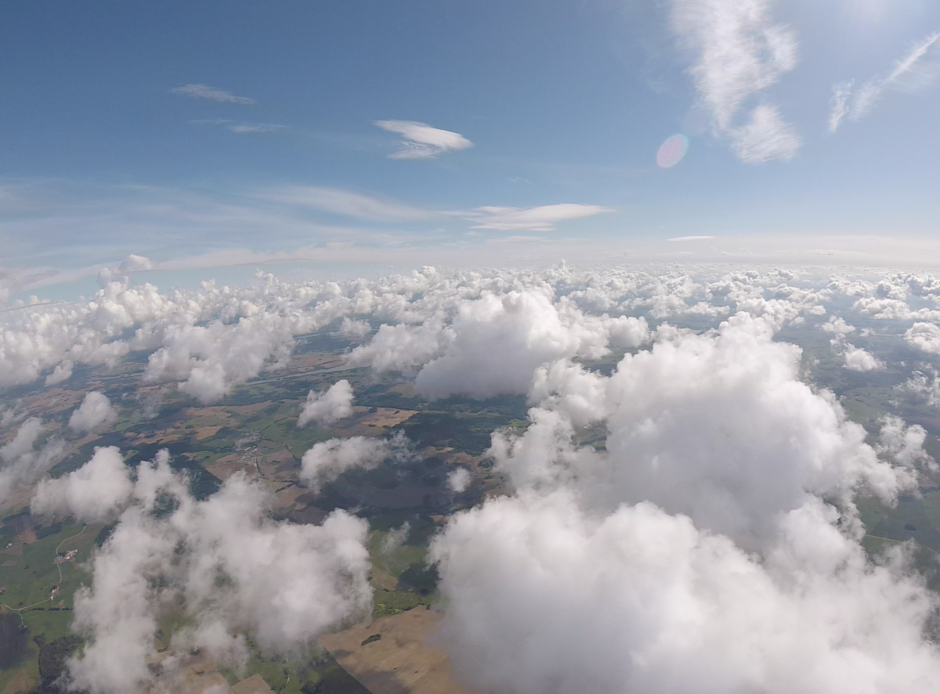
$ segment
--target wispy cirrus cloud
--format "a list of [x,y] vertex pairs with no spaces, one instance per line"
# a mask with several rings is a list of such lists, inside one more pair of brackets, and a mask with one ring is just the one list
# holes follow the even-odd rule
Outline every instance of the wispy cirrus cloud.
[[[783,74],[793,69],[797,62],[798,46],[795,32],[787,26],[773,22],[770,13],[771,0],[741,0],[737,2],[722,0],[672,0],[672,25],[683,44],[698,56],[689,70],[698,92],[701,104],[710,115],[714,136],[731,138],[733,150],[745,162],[754,163],[775,159],[790,159],[801,145],[800,137],[793,128],[783,122],[775,106],[757,106],[751,112],[748,124],[739,126],[739,116],[749,98],[775,84]],[[764,144],[758,140],[763,135],[768,139]]]
[[251,134],[275,132],[287,128],[287,126],[281,124],[265,123],[252,123],[240,122],[227,119],[200,119],[189,122],[196,125],[213,125],[221,127],[231,132],[242,134]]
[[335,188],[312,186],[291,186],[263,192],[258,196],[264,199],[318,210],[324,212],[374,221],[398,222],[415,221],[429,218],[437,214],[432,211],[383,198]]
[[795,156],[801,145],[801,139],[793,127],[783,121],[776,106],[760,105],[752,111],[750,122],[733,131],[733,149],[738,158],[747,163],[759,163],[774,160],[790,160]]
[[897,61],[893,70],[887,76],[877,76],[868,80],[855,91],[853,82],[844,82],[834,85],[829,122],[829,129],[832,133],[836,132],[846,117],[852,120],[858,120],[868,115],[888,91],[896,91],[913,93],[925,88],[935,81],[940,73],[940,31],[933,33],[917,44],[901,59]]
[[396,120],[381,120],[375,121],[375,125],[387,131],[399,134],[402,138],[399,150],[388,156],[393,159],[433,159],[446,152],[464,150],[473,146],[472,142],[459,133],[440,129],[420,122]]
[[470,212],[458,213],[469,220],[477,222],[472,228],[505,231],[552,231],[557,223],[615,211],[611,208],[594,205],[572,204],[555,204],[528,208],[486,206],[477,208]]
[[250,105],[258,103],[255,99],[248,97],[236,95],[226,91],[203,84],[188,84],[170,90],[174,93],[192,97],[223,103],[231,103],[245,105]]

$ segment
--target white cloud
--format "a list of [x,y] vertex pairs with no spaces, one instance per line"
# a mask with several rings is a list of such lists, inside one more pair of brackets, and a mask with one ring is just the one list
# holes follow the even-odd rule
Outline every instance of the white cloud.
[[909,380],[902,384],[899,388],[907,391],[925,400],[930,407],[940,407],[940,375],[935,369],[928,369],[930,376],[926,373],[919,371],[914,372]]
[[800,138],[793,129],[782,122],[774,106],[757,107],[752,113],[750,124],[743,127],[735,126],[737,117],[749,97],[775,84],[781,76],[795,67],[797,60],[797,40],[794,32],[787,26],[773,23],[770,14],[771,0],[744,0],[740,2],[726,2],[722,0],[672,0],[672,26],[686,46],[696,53],[697,60],[689,71],[694,80],[702,104],[711,115],[714,133],[718,136],[732,136],[737,155],[748,163],[780,158],[791,158],[800,145]]
[[428,320],[417,326],[404,324],[394,325],[383,324],[368,343],[355,348],[348,357],[348,364],[355,366],[370,366],[379,372],[392,371],[412,372],[441,353],[444,348],[453,338],[453,331],[432,320]]
[[[711,333],[662,331],[650,349],[626,355],[609,378],[566,365],[567,380],[546,373],[548,399],[530,411],[530,425],[523,434],[496,434],[490,453],[517,491],[455,516],[431,545],[446,609],[441,634],[457,673],[468,687],[479,691],[548,692],[734,692],[931,691],[940,685],[940,654],[924,633],[938,602],[896,548],[877,566],[867,559],[853,498],[857,491],[874,492],[887,504],[917,485],[913,466],[925,466],[919,429],[887,421],[877,451],[865,443],[866,431],[848,420],[834,396],[801,382],[799,348],[775,341],[773,320],[738,314]],[[565,398],[552,399],[553,385],[583,379],[576,393],[608,431],[605,448],[577,447]]]
[[224,103],[230,103],[248,105],[257,103],[256,100],[248,97],[238,96],[226,91],[203,84],[189,84],[170,90],[174,93],[207,100]]
[[845,368],[853,371],[864,372],[882,369],[884,365],[866,350],[849,345],[846,345],[846,349],[844,355]]
[[731,130],[732,146],[739,159],[747,163],[761,163],[773,160],[787,161],[793,158],[801,147],[802,141],[794,128],[780,119],[778,107],[763,105],[752,110],[750,122],[745,126]]
[[842,121],[851,111],[851,101],[852,91],[854,84],[853,82],[843,82],[833,86],[833,93],[831,101],[831,111],[829,121],[829,131],[832,133],[836,132]]
[[190,121],[192,124],[201,125],[215,125],[234,133],[245,134],[267,133],[285,129],[287,126],[281,124],[267,123],[252,123],[233,121],[229,119],[202,119]]
[[388,131],[399,134],[404,138],[400,143],[401,149],[388,156],[393,159],[432,159],[446,152],[463,150],[472,147],[473,143],[458,133],[439,129],[420,122],[393,120],[382,120],[374,122],[376,126]]
[[918,322],[905,332],[904,338],[909,344],[929,354],[940,354],[940,327],[932,323],[922,322]]
[[73,411],[69,420],[69,427],[76,431],[86,433],[105,425],[111,424],[117,418],[117,413],[106,396],[98,391],[92,391],[87,393],[80,406]]
[[461,304],[451,326],[448,343],[441,354],[424,365],[415,379],[416,392],[434,400],[460,393],[480,398],[528,392],[536,368],[545,363],[563,358],[599,358],[609,352],[608,343],[619,341],[626,346],[636,346],[648,338],[647,322],[635,318],[586,316],[569,301],[564,300],[555,305],[546,291],[531,290],[522,292],[513,291],[501,296],[487,293],[478,300]]
[[476,691],[508,691],[524,694],[671,692],[678,694],[733,692],[869,692],[880,694],[933,691],[940,683],[940,656],[923,634],[937,600],[901,567],[868,565],[861,546],[832,527],[839,514],[817,502],[782,517],[778,546],[763,559],[743,551],[727,538],[700,530],[688,517],[669,514],[650,503],[619,506],[607,515],[583,509],[573,495],[560,490],[543,496],[530,493],[494,500],[453,520],[431,548],[442,576],[440,588],[447,605],[440,632],[459,677]]
[[31,504],[31,509],[34,513],[43,515],[62,514],[73,515],[83,522],[101,523],[109,521],[129,501],[134,490],[134,485],[131,481],[129,471],[118,448],[112,447],[97,448],[89,463],[59,479],[48,479],[40,481]]
[[358,436],[346,439],[333,439],[317,443],[303,454],[300,477],[304,484],[316,490],[334,479],[347,470],[358,468],[370,469],[375,467],[390,454],[394,447],[404,446],[403,439],[393,440]]
[[830,132],[836,132],[845,117],[858,120],[868,115],[888,91],[897,91],[911,93],[924,89],[935,81],[940,72],[940,32],[935,32],[917,44],[901,59],[897,61],[893,70],[886,76],[880,76],[869,79],[855,91],[851,82],[837,84],[833,88],[833,98],[829,126]]
[[886,416],[883,420],[876,449],[879,454],[900,465],[908,467],[925,467],[936,471],[936,462],[923,448],[927,435],[926,430],[920,425],[907,426],[898,416]]
[[387,555],[393,552],[402,546],[407,541],[411,528],[410,523],[406,520],[400,527],[390,530],[381,543],[381,552]]
[[140,255],[130,254],[120,263],[119,270],[125,273],[140,272],[153,269],[154,263],[148,258]]
[[525,208],[486,206],[478,208],[472,212],[462,214],[475,223],[473,228],[506,231],[552,231],[557,223],[615,211],[610,208],[594,205],[572,204],[554,204],[539,207]]
[[848,325],[842,317],[832,316],[827,323],[822,324],[821,328],[824,332],[831,333],[838,335],[846,335],[856,330],[854,326]]
[[263,368],[278,368],[287,362],[293,347],[292,329],[297,325],[291,319],[260,311],[258,315],[244,316],[231,325],[215,320],[204,326],[185,325],[168,327],[164,339],[166,345],[150,355],[144,375],[145,382],[156,382],[167,379],[179,380],[178,389],[205,403],[217,401],[231,391],[234,386],[258,376]]
[[328,425],[352,414],[353,390],[348,380],[343,379],[335,383],[325,392],[310,391],[304,404],[297,423],[298,428],[301,428],[311,421],[324,425]]
[[339,330],[340,335],[347,338],[360,339],[368,335],[371,331],[371,327],[368,321],[351,319],[348,317],[344,317]]
[[53,437],[40,447],[36,447],[44,428],[41,420],[35,416],[23,421],[13,438],[0,448],[0,509],[4,508],[14,494],[27,491],[30,486],[65,456],[68,449],[64,442]]
[[[67,662],[72,686],[101,694],[122,694],[154,683],[147,662],[156,655],[153,644],[159,618],[167,608],[183,611],[188,628],[174,636],[173,647],[198,648],[236,669],[246,654],[245,632],[266,652],[285,656],[311,646],[320,634],[370,613],[371,591],[368,581],[367,523],[342,511],[334,511],[320,526],[273,522],[266,513],[272,499],[263,487],[238,474],[226,481],[218,492],[205,501],[196,501],[189,493],[187,481],[170,470],[165,450],[153,462],[140,465],[133,483],[117,449],[100,449],[86,467],[41,488],[34,505],[48,512],[54,507],[90,520],[123,508],[112,536],[91,558],[91,585],[76,592],[72,629],[87,639],[82,653]],[[177,501],[173,512],[154,513],[157,500],[171,497]],[[93,498],[96,489],[116,490],[97,501]],[[173,668],[173,659],[167,659],[164,668]]]
[[456,493],[463,493],[469,486],[471,479],[470,471],[465,468],[459,467],[449,473],[447,479],[449,487]]

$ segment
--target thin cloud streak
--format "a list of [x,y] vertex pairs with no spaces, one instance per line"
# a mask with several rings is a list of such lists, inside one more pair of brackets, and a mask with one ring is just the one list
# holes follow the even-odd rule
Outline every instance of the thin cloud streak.
[[433,217],[435,213],[424,209],[376,197],[335,188],[311,186],[295,186],[267,192],[257,196],[263,199],[310,208],[329,213],[375,221],[399,222],[423,220]]
[[233,121],[228,119],[200,119],[191,121],[190,124],[199,125],[216,125],[234,133],[244,134],[249,133],[269,133],[288,128],[288,126],[282,124],[266,123],[249,123]]
[[245,105],[252,105],[258,103],[255,99],[248,97],[236,95],[226,91],[203,84],[188,84],[172,89],[172,93],[223,103],[231,103]]
[[940,31],[933,33],[916,45],[901,59],[897,61],[893,70],[886,77],[877,76],[866,81],[857,92],[853,92],[854,82],[844,82],[833,86],[832,107],[829,120],[829,131],[834,134],[847,116],[855,122],[868,115],[889,90],[907,93],[915,93],[931,85],[940,73]]
[[613,212],[614,209],[595,205],[569,204],[556,204],[529,208],[485,206],[468,213],[461,213],[467,218],[478,222],[472,228],[505,231],[553,231],[555,223]]

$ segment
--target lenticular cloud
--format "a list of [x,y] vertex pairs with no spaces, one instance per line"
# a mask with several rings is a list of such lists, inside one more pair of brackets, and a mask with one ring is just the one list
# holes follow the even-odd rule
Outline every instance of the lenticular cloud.
[[[773,341],[773,322],[741,313],[712,334],[666,334],[650,348],[624,358],[609,379],[563,363],[545,369],[536,381],[538,401],[525,434],[495,434],[491,454],[517,491],[454,517],[433,545],[447,608],[442,631],[458,673],[477,690],[519,692],[927,692],[940,685],[940,651],[924,634],[939,604],[906,562],[902,548],[875,566],[865,555],[853,496],[862,491],[874,493],[889,503],[917,483],[912,461],[923,455],[916,432],[887,438],[910,440],[919,451],[899,466],[889,444],[871,449],[860,426],[848,422],[833,396],[815,392],[799,380],[800,349]],[[608,432],[605,451],[576,446],[573,416],[580,424],[604,420]]]

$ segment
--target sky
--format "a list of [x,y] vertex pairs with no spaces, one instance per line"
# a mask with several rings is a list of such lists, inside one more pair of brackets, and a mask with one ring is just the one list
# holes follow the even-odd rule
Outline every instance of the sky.
[[902,245],[913,262],[935,249],[940,142],[936,119],[940,102],[940,6],[923,0],[671,0],[632,2],[558,0],[350,2],[5,3],[0,10],[0,274],[8,295],[90,275],[133,254],[149,258],[146,268],[172,271],[295,262],[336,268],[377,264],[548,262],[589,248],[596,258],[629,258],[639,250],[696,258],[762,248],[772,257],[792,247],[839,254],[842,262],[871,262]]

